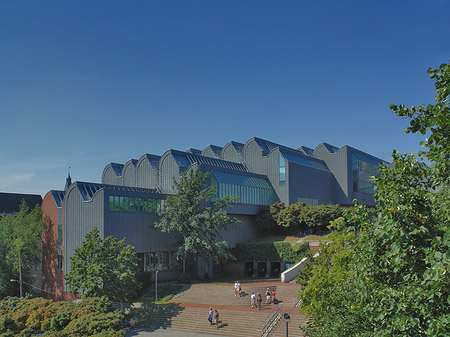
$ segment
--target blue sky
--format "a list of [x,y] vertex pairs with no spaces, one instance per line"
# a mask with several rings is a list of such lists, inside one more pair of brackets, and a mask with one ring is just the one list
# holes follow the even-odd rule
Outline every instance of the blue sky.
[[410,105],[434,102],[435,91],[425,69],[450,61],[450,1],[444,1],[226,1],[197,0],[189,1],[96,1],[49,1],[2,0],[0,6],[0,192],[46,194],[51,189],[63,189],[68,167],[74,180],[100,182],[103,169],[110,162],[122,163],[147,153],[162,155],[168,149],[204,148],[210,144],[221,146],[232,140],[244,143],[254,136],[295,148],[302,145],[314,148],[320,143],[326,142],[339,147],[349,145],[389,161],[393,149],[406,153],[418,151],[420,138],[402,133],[408,124],[388,110],[391,103]]

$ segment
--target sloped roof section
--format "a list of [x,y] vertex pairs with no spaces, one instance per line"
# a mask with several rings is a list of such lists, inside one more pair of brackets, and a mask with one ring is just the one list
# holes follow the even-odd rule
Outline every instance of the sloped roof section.
[[214,155],[218,158],[222,157],[221,156],[222,151],[222,147],[221,147],[214,145],[209,145],[208,147],[213,151]]
[[58,208],[62,208],[63,206],[64,197],[65,193],[64,191],[53,190],[52,189],[51,194],[54,200],[56,205]]
[[220,171],[212,171],[214,178],[220,183],[226,183],[230,184],[246,186],[260,188],[273,190],[271,185],[267,178],[263,177],[259,177],[252,175],[246,175]]
[[155,189],[150,189],[133,187],[102,184],[85,182],[78,182],[74,182],[76,187],[80,193],[84,201],[90,201],[97,192],[102,189],[105,189],[121,191],[135,192],[144,193],[151,193],[158,194],[158,191]]
[[201,150],[193,148],[190,148],[185,151],[185,152],[193,154],[199,154],[199,156],[202,152]]
[[247,170],[243,164],[226,161],[219,159],[188,153],[179,151],[172,150],[171,152],[173,156],[179,165],[187,168],[194,164],[206,165],[210,166],[238,171],[247,172]]
[[12,214],[19,211],[22,200],[24,199],[28,206],[32,209],[37,205],[42,205],[42,197],[39,195],[29,194],[7,193],[0,193],[0,214]]
[[124,166],[123,164],[115,163],[111,163],[111,167],[112,167],[114,172],[116,176],[117,177],[121,177],[122,175],[123,166]]
[[265,140],[255,137],[253,138],[258,145],[261,149],[264,155],[265,155],[269,154],[272,150],[278,147],[282,147],[281,145]]
[[327,166],[324,161],[311,157],[298,153],[300,152],[289,151],[285,149],[280,149],[280,152],[285,159],[289,162],[309,167],[326,171],[330,171],[329,170]]
[[311,156],[313,156],[314,150],[314,149],[309,148],[305,146],[300,146],[296,149],[306,155]]
[[230,142],[232,146],[233,146],[236,151],[236,152],[241,154],[242,153],[244,148],[244,144],[233,141]]

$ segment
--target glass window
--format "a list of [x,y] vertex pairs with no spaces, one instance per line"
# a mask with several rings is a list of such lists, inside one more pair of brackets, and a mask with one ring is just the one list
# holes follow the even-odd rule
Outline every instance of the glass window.
[[60,245],[61,247],[63,239],[63,234],[62,225],[58,225],[58,245]]
[[159,258],[160,266],[160,270],[168,270],[169,268],[169,253],[167,252],[159,252]]
[[285,185],[285,161],[282,155],[280,153],[279,158],[279,184],[281,185]]
[[115,211],[114,196],[109,196],[109,210],[111,211]]
[[373,194],[375,193],[374,188],[374,184],[370,177],[374,176],[378,176],[378,166],[373,163],[370,163],[358,158],[352,153],[352,162],[353,192],[359,192]]
[[57,258],[57,271],[58,273],[62,273],[62,255],[58,255]]
[[158,256],[155,252],[151,252],[150,255],[150,271],[160,270],[159,269]]

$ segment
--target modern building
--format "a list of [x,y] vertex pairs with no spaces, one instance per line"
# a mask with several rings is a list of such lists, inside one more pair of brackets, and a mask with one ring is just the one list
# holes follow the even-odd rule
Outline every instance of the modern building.
[[0,192],[0,217],[3,215],[12,215],[15,213],[19,212],[22,201],[25,201],[29,208],[32,209],[36,206],[42,204],[42,196],[33,194],[28,194],[10,193]]
[[[43,285],[47,291],[55,293],[58,299],[66,296],[63,277],[70,269],[70,259],[76,247],[81,246],[86,234],[97,226],[102,238],[112,235],[136,247],[144,271],[160,271],[158,279],[174,279],[179,271],[173,268],[171,262],[178,235],[163,233],[152,226],[158,218],[157,211],[165,207],[166,195],[176,193],[173,187],[173,179],[178,180],[183,171],[199,168],[202,172],[211,172],[208,184],[217,186],[217,197],[221,198],[227,195],[240,197],[228,212],[242,221],[238,228],[232,228],[221,233],[232,248],[238,243],[247,242],[258,235],[255,228],[255,216],[261,206],[279,202],[289,205],[300,201],[310,205],[331,204],[350,205],[354,199],[365,205],[374,205],[374,188],[369,176],[377,175],[377,167],[382,160],[349,146],[339,148],[323,143],[313,149],[302,146],[295,149],[254,137],[244,144],[232,141],[222,147],[211,145],[202,150],[190,148],[186,151],[168,150],[162,156],[147,154],[138,159],[132,159],[123,164],[109,163],[103,171],[101,183],[72,182],[69,175],[64,191],[48,191],[42,203],[44,214],[50,219],[44,237]],[[202,276],[205,271],[212,275],[211,266],[197,265],[197,273]]]

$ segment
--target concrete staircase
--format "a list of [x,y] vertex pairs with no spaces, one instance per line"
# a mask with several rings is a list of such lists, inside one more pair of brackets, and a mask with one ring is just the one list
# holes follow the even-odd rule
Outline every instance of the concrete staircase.
[[[277,308],[281,307],[277,314],[288,313],[291,318],[289,322],[289,336],[305,336],[300,332],[299,325],[306,325],[307,317],[298,313],[298,308],[294,307],[297,295],[298,285],[269,283],[248,284],[242,285],[243,297],[235,297],[233,285],[213,284],[197,284],[185,286],[181,292],[172,299],[172,303],[161,305],[145,305],[140,309],[134,312],[138,326],[151,328],[156,330],[163,329],[168,329],[182,332],[187,331],[199,333],[215,334],[224,336],[249,337],[259,337],[262,333],[261,329]],[[268,336],[277,337],[284,337],[286,330],[286,320],[282,317]],[[276,290],[276,297],[280,299],[280,305],[266,304],[264,294],[267,287]],[[250,307],[250,295],[252,291],[256,293],[260,292],[263,297],[262,310]],[[207,319],[210,306],[219,311],[219,327],[211,326]]]

